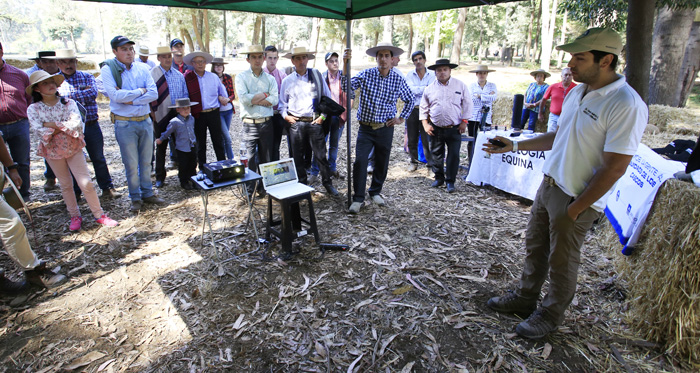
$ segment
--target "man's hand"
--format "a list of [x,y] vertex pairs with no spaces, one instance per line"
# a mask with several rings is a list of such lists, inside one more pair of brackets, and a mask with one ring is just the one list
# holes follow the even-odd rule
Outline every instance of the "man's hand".
[[482,148],[485,152],[493,154],[497,154],[509,152],[513,150],[513,144],[512,140],[497,135],[494,139],[499,140],[507,145],[503,147],[499,147],[489,142],[482,144],[483,148]]
[[459,133],[462,134],[466,131],[467,123],[463,121],[461,122],[460,123],[458,129],[459,129]]
[[21,177],[20,177],[17,169],[10,169],[8,172],[8,174],[15,185],[18,189],[22,184],[22,180]]
[[540,120],[540,121],[544,119],[544,116],[542,112],[540,110],[540,113],[538,115],[538,120]]
[[218,99],[221,105],[223,106],[227,105],[230,101],[227,97],[219,96]]
[[342,57],[344,62],[345,62],[351,59],[352,55],[351,49],[345,49]]
[[404,119],[402,118],[393,118],[386,122],[386,126],[389,127],[391,127],[395,125],[400,124],[404,122]]
[[575,207],[574,203],[568,205],[566,213],[573,221],[576,221],[578,217],[582,211],[577,211],[576,207]]
[[[265,106],[269,106],[270,103],[266,101],[266,94],[261,92],[253,96],[251,100],[251,104],[256,105]],[[267,102],[268,104],[268,105],[263,104]]]
[[155,142],[157,145],[161,145],[162,144],[162,140],[159,138],[160,139],[156,139]]
[[425,124],[424,122],[423,126],[426,133],[431,136],[434,136],[433,130],[433,126],[429,124]]
[[140,88],[140,89],[142,93],[142,95],[147,93],[148,92],[146,88]]
[[312,122],[312,124],[320,125],[322,124],[324,120],[323,118],[319,116],[317,119]]
[[291,124],[295,124],[296,122],[296,118],[292,117],[294,116],[287,115],[284,119],[289,123]]

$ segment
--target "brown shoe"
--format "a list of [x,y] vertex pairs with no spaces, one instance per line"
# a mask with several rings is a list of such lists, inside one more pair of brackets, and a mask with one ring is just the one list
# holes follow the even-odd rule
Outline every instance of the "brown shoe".
[[142,199],[144,203],[150,204],[154,204],[163,205],[168,203],[163,199],[154,195],[153,196],[147,197]]
[[114,199],[121,197],[121,194],[117,192],[114,188],[107,188],[109,189],[104,189],[102,192],[101,197],[103,200]]
[[130,211],[133,212],[139,212],[143,205],[143,202],[140,200],[133,200],[131,206]]
[[56,180],[54,179],[46,179],[45,183],[43,187],[44,191],[46,191],[47,192],[58,188],[58,186],[56,184]]
[[13,295],[18,294],[24,291],[27,287],[27,281],[16,282],[9,279],[5,277],[4,273],[4,269],[0,269],[0,292],[6,294]]
[[47,268],[45,263],[41,263],[40,265],[31,270],[25,271],[25,275],[28,282],[34,285],[45,288],[52,288],[59,285],[67,279],[64,275],[54,273],[54,272]]
[[488,307],[500,313],[511,313],[523,317],[527,317],[535,311],[537,307],[537,299],[530,299],[519,296],[515,291],[508,291],[505,295],[489,299],[487,303]]

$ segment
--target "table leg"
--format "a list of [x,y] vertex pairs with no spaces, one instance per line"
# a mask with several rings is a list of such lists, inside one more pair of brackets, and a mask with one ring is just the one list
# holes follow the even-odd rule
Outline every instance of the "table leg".
[[202,228],[202,232],[201,245],[203,249],[203,243],[205,231],[205,225],[208,224],[210,233],[210,237],[212,242],[212,246],[218,257],[218,253],[216,249],[216,245],[214,240],[214,236],[210,220],[208,213],[208,192],[202,190],[201,193],[202,199],[203,201],[205,218],[203,222]]
[[247,190],[244,184],[239,184],[240,188],[246,199],[248,206],[248,220],[246,224],[246,228],[245,231],[247,231],[248,223],[252,223],[257,242],[259,243],[259,236],[255,222],[255,219],[253,213],[253,205],[255,198],[255,194],[257,190],[257,186],[259,181],[255,181],[254,189],[252,200],[248,194]]

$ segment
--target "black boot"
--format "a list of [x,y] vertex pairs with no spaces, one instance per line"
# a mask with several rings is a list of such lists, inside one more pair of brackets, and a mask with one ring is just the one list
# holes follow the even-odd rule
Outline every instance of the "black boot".
[[27,281],[16,282],[9,279],[5,277],[4,273],[4,269],[0,269],[0,292],[6,294],[13,295],[18,294],[24,291],[27,287]]

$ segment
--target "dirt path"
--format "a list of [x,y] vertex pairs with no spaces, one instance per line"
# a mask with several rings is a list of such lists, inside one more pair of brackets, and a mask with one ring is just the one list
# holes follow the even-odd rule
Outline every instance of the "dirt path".
[[[489,297],[513,287],[519,276],[522,258],[522,240],[530,209],[527,202],[491,189],[471,186],[458,179],[456,194],[431,189],[428,169],[406,173],[406,155],[402,150],[403,129],[396,130],[388,180],[385,186],[386,207],[368,206],[357,216],[345,214],[346,181],[335,181],[342,196],[335,199],[319,191],[313,198],[323,242],[348,243],[352,249],[347,253],[328,252],[323,259],[309,237],[302,239],[301,253],[288,262],[273,258],[279,246],[275,242],[269,252],[257,246],[253,233],[244,231],[245,206],[236,189],[214,192],[209,202],[219,251],[201,245],[203,208],[199,194],[179,189],[175,169],[168,172],[167,186],[158,192],[171,203],[160,209],[149,208],[136,215],[129,213],[123,169],[110,123],[101,121],[110,170],[122,197],[103,206],[121,225],[114,229],[101,228],[89,221],[78,234],[68,232],[68,215],[59,193],[43,193],[43,163],[34,155],[32,159],[32,211],[36,220],[32,243],[39,255],[69,276],[69,282],[52,291],[36,291],[27,297],[0,299],[2,371],[196,371],[402,371],[621,371],[626,368],[612,356],[616,350],[635,372],[675,368],[672,359],[630,334],[623,322],[624,291],[616,284],[611,260],[615,253],[602,249],[593,234],[586,241],[577,296],[560,331],[537,343],[519,339],[512,330],[519,320],[489,311],[484,304]],[[266,201],[256,201],[257,227],[262,227]],[[234,150],[238,150],[240,123],[236,117],[233,126]],[[342,136],[339,164],[345,166],[345,136]],[[4,254],[1,263],[11,274],[15,267]],[[106,106],[101,104],[101,118],[105,118]],[[83,201],[83,215],[90,216]]]

